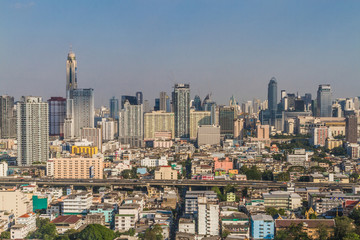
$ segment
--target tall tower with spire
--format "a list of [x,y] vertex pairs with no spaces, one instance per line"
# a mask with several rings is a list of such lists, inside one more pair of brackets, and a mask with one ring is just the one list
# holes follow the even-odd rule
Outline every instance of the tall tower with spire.
[[70,47],[70,53],[69,51],[66,63],[66,95],[69,96],[70,89],[71,90],[77,89],[77,63],[75,55],[72,51],[72,50]]

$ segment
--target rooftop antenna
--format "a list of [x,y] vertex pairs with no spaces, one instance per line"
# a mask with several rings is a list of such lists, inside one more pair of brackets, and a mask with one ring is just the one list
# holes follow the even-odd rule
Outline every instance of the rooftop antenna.
[[72,44],[70,44],[70,53],[72,53]]

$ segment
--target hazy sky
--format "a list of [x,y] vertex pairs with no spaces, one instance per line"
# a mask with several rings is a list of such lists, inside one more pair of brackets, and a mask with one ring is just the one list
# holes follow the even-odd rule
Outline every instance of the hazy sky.
[[149,0],[109,1],[60,1],[36,0],[12,1],[0,0],[0,94],[9,94],[18,98],[23,95],[40,95],[47,99],[51,96],[65,96],[66,74],[66,58],[71,43],[78,62],[78,83],[81,88],[94,88],[96,105],[107,104],[111,96],[130,95],[140,90],[150,102],[162,91],[170,93],[174,82],[191,83],[191,95],[199,94],[202,99],[211,91],[215,100],[224,105],[233,94],[239,102],[256,97],[266,99],[268,81],[274,76],[278,79],[278,88],[301,94],[308,92],[315,94],[318,84],[331,83],[335,97],[360,96],[360,1],[302,0],[297,1],[285,0],[281,1],[265,0],[258,1],[202,0],[179,1],[175,0],[153,1]]

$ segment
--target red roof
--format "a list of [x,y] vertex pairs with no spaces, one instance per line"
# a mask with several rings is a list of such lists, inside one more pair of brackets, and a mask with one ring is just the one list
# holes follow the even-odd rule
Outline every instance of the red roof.
[[74,215],[70,215],[66,216],[60,216],[53,220],[52,223],[57,224],[73,224],[77,222],[81,219],[81,217]]
[[[36,213],[30,212],[30,213],[26,213],[26,214],[21,215],[19,218],[27,218],[30,217],[30,215],[34,215]],[[29,214],[30,214],[30,215]]]

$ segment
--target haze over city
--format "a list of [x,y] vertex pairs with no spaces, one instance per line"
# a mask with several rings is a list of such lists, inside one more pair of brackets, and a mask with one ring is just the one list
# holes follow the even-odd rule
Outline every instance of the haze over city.
[[35,95],[42,96],[46,99],[51,96],[65,96],[65,60],[71,44],[77,56],[79,87],[95,89],[95,106],[108,105],[109,96],[119,97],[124,94],[133,94],[138,90],[143,91],[145,97],[152,105],[160,90],[170,92],[176,82],[191,83],[191,97],[197,94],[204,98],[207,93],[213,93],[214,100],[221,104],[226,104],[232,94],[240,103],[255,98],[266,99],[266,86],[271,77],[276,77],[279,85],[278,90],[284,89],[301,94],[308,92],[315,94],[318,84],[331,83],[334,97],[358,96],[360,73],[360,34],[357,30],[360,22],[359,1],[138,1],[108,1],[104,2],[74,1],[0,1],[0,29],[3,34],[0,39],[0,84],[2,91],[18,99],[23,95]]

